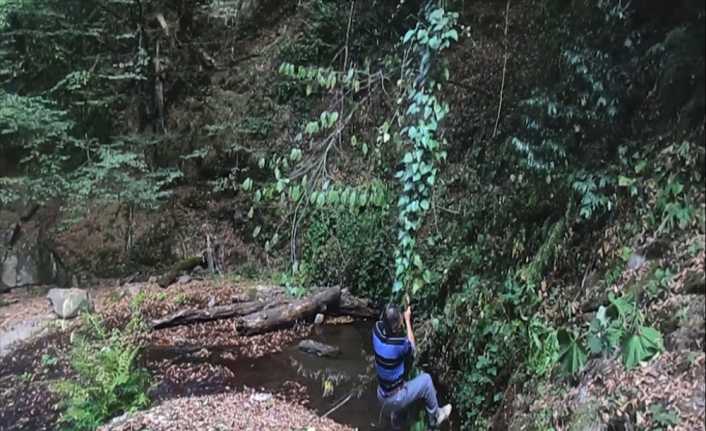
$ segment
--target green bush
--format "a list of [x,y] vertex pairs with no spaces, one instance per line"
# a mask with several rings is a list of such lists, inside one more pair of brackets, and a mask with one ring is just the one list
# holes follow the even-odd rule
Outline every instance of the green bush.
[[[519,285],[509,278],[503,287],[473,276],[468,278],[462,291],[451,296],[447,302],[442,316],[432,319],[434,336],[426,338],[422,346],[425,356],[444,359],[436,362],[443,368],[436,370],[444,382],[455,382],[454,390],[450,393],[455,410],[460,411],[461,429],[482,428],[487,425],[482,415],[502,401],[504,388],[513,371],[528,352],[528,327],[522,319],[509,313]],[[548,363],[533,349],[533,360],[538,367]],[[547,347],[545,352],[552,357],[555,353]],[[536,325],[532,330],[537,331]]]
[[353,293],[374,298],[386,297],[392,283],[392,232],[386,211],[376,207],[368,207],[352,211],[345,208],[336,207],[319,209],[312,216],[304,237],[302,261],[299,270],[305,285],[334,285],[338,284],[351,289]]
[[[82,334],[75,338],[71,356],[71,366],[76,375],[74,379],[61,382],[57,386],[57,390],[64,397],[65,411],[61,420],[73,430],[93,430],[110,419],[119,415],[148,407],[150,402],[147,392],[150,385],[150,377],[147,371],[138,367],[137,363],[140,347],[133,342],[127,334],[115,330],[111,332],[107,331],[95,316],[88,316]],[[134,320],[129,326],[134,328],[136,324]]]

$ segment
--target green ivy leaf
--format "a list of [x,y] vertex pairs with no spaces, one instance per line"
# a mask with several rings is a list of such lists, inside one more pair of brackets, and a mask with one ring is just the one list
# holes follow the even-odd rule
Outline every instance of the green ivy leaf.
[[301,186],[298,185],[291,188],[290,197],[291,198],[293,202],[299,202],[302,196],[302,191]]
[[423,288],[424,284],[423,280],[417,278],[417,279],[414,280],[412,288],[412,294],[415,295]]
[[456,29],[452,29],[445,33],[445,37],[448,38],[449,38],[457,42],[459,39],[459,35],[457,30]]
[[326,202],[326,193],[321,192],[317,194],[316,204],[319,208],[322,207],[323,207]]
[[296,162],[302,159],[302,152],[301,150],[297,148],[293,148],[290,154],[290,160]]

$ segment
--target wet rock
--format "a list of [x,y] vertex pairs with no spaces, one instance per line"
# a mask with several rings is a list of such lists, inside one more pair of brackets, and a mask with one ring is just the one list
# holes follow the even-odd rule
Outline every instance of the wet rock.
[[314,324],[317,325],[321,325],[324,323],[325,319],[325,315],[321,313],[320,313],[315,316]]
[[53,308],[53,310],[60,318],[69,319],[76,317],[80,311],[87,310],[91,310],[92,308],[88,293],[86,290],[78,289],[51,289],[47,296]]
[[192,278],[191,276],[187,275],[183,275],[177,279],[177,283],[183,285],[185,285],[191,283],[193,279]]
[[321,357],[328,357],[333,358],[338,356],[342,353],[338,347],[332,346],[326,344],[311,340],[304,340],[297,345],[300,351]]

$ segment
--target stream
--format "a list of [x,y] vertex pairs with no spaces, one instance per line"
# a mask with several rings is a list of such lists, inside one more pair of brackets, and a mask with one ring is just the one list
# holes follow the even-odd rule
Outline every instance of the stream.
[[[329,415],[333,420],[362,430],[378,428],[379,409],[372,377],[371,321],[344,325],[327,325],[316,327],[308,338],[340,348],[342,354],[336,358],[322,358],[299,351],[297,345],[286,347],[282,352],[255,359],[233,357],[227,349],[209,348],[207,354],[203,355],[177,348],[147,348],[145,359],[150,362],[169,361],[176,364],[208,364],[227,367],[234,375],[216,384],[205,382],[201,384],[188,386],[163,383],[157,389],[157,397],[162,399],[227,391],[235,391],[247,387],[265,394],[287,395],[295,386],[305,392],[306,405],[322,416],[347,399],[349,399]],[[330,393],[324,394],[324,381],[330,381],[334,385],[326,385]]]

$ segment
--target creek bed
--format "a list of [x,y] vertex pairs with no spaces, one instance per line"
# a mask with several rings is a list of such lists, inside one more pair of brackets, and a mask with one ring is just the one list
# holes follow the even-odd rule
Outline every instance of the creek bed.
[[257,358],[243,358],[227,348],[213,347],[206,349],[175,347],[152,347],[145,350],[146,364],[169,363],[180,366],[209,365],[231,371],[217,378],[180,384],[164,379],[156,389],[154,395],[159,400],[188,396],[218,393],[226,391],[239,391],[246,387],[268,394],[279,395],[288,398],[300,398],[307,407],[322,415],[352,395],[342,406],[330,414],[330,418],[340,423],[363,430],[377,428],[379,409],[372,377],[371,334],[372,322],[358,322],[353,324],[316,326],[308,338],[340,348],[342,354],[336,358],[322,358],[299,351],[296,344],[285,348],[280,352]]

